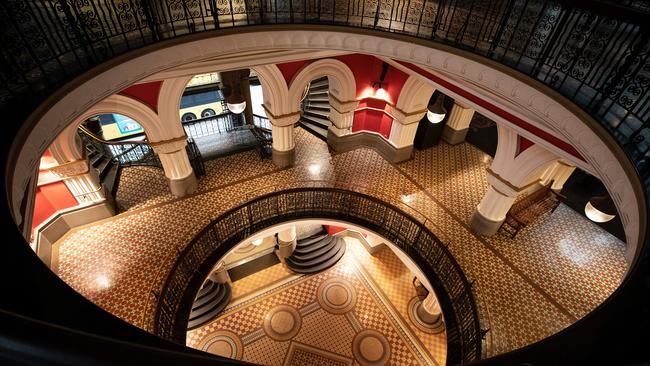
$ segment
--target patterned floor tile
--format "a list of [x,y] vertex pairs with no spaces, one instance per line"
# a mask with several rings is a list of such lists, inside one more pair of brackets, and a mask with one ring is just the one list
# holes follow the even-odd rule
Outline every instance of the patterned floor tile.
[[[300,129],[296,129],[296,165],[291,168],[280,170],[251,151],[212,161],[207,164],[208,176],[202,179],[195,195],[177,200],[168,193],[162,172],[146,169],[133,170],[122,175],[118,200],[127,211],[111,219],[73,230],[56,244],[59,248],[58,275],[77,291],[113,314],[144,329],[152,329],[154,302],[152,292],[159,291],[180,249],[206,225],[221,213],[262,192],[281,187],[313,185],[305,181],[321,180],[321,184],[344,184],[397,205],[427,224],[443,241],[451,243],[450,249],[469,278],[476,281],[474,287],[490,342],[489,355],[501,353],[527,345],[559,331],[585,315],[606,299],[617,286],[627,267],[624,258],[625,245],[565,206],[521,232],[514,240],[499,236],[487,237],[476,236],[468,229],[468,220],[487,186],[485,169],[490,161],[489,157],[467,143],[454,146],[442,144],[430,149],[416,152],[413,160],[394,166],[371,149],[365,148],[331,156],[326,144]],[[387,290],[403,317],[404,296]]]

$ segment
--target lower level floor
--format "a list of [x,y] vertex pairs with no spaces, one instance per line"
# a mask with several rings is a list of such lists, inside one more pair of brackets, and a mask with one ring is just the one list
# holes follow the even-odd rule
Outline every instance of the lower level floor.
[[228,306],[219,317],[209,323],[188,332],[187,345],[207,352],[262,365],[385,365],[444,365],[446,358],[446,335],[419,322],[415,309],[421,301],[413,285],[413,274],[386,245],[371,255],[358,240],[347,236],[345,255],[335,266],[317,274],[309,275],[293,273],[280,263],[231,283],[233,296]]
[[[117,198],[119,205],[126,211],[117,216],[72,230],[55,244],[53,268],[63,280],[83,295],[111,313],[145,330],[151,330],[156,300],[154,294],[161,289],[178,252],[212,219],[269,188],[307,186],[315,184],[346,186],[396,204],[408,204],[418,216],[430,223],[435,234],[445,242],[469,279],[474,282],[473,289],[479,305],[483,327],[487,330],[487,355],[498,354],[524,346],[560,331],[584,316],[607,298],[618,285],[627,268],[624,256],[625,244],[562,204],[554,213],[542,217],[519,233],[515,239],[497,234],[490,237],[477,235],[470,230],[468,223],[471,215],[487,188],[486,170],[491,158],[468,143],[453,145],[442,144],[415,153],[412,160],[392,165],[374,150],[362,147],[346,153],[331,155],[325,143],[298,128],[296,132],[296,161],[293,167],[279,169],[252,150],[206,162],[207,176],[200,181],[196,194],[180,199],[170,196],[163,172],[154,168],[128,168],[123,170]],[[301,344],[314,346],[307,341],[296,341]]]

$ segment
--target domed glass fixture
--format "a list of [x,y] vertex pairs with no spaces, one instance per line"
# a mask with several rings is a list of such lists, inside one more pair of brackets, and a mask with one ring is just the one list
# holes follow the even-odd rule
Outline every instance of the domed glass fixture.
[[446,110],[443,105],[444,97],[440,92],[435,102],[435,103],[429,105],[427,111],[427,119],[432,123],[439,123],[443,121],[446,115]]
[[616,217],[616,210],[613,202],[611,198],[607,195],[601,196],[596,196],[589,200],[585,206],[585,213],[588,218],[593,221],[598,223],[602,223],[610,221]]
[[235,114],[239,114],[243,113],[246,108],[246,103],[247,102],[243,101],[238,103],[233,103],[227,102],[226,104],[229,111]]

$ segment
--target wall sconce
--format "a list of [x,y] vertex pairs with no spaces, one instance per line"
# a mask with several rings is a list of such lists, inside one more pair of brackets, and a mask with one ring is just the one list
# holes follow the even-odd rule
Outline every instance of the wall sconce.
[[616,217],[616,209],[614,203],[609,195],[605,194],[606,195],[592,197],[585,206],[585,213],[588,218],[593,221],[598,223],[602,223],[610,221]]
[[435,103],[429,105],[427,109],[427,119],[432,123],[440,123],[445,118],[446,114],[446,110],[443,105],[444,99],[444,95],[440,92],[435,102]]
[[382,62],[382,70],[378,81],[373,81],[371,85],[374,90],[374,97],[380,99],[387,100],[388,94],[384,87],[387,85],[384,82],[389,66],[386,62]]

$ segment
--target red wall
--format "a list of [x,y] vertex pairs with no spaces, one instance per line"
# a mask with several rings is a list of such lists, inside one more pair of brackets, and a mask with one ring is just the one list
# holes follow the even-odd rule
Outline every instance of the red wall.
[[329,225],[323,225],[329,235],[333,235],[339,232],[346,230],[346,228],[344,227]]
[[125,89],[119,92],[119,94],[125,95],[137,100],[147,105],[154,111],[157,113],[157,106],[160,89],[162,85],[162,81],[158,81],[154,82],[144,83],[132,85]]
[[[376,132],[388,139],[392,125],[391,104],[395,104],[408,77],[404,72],[391,66],[388,67],[382,86],[386,92],[385,100],[373,98],[376,90],[372,86],[372,82],[378,82],[381,74],[383,61],[373,56],[357,54],[353,54],[334,57],[347,65],[355,76],[356,89],[356,97],[360,102],[354,117],[352,131],[369,131]],[[313,61],[300,61],[285,63],[277,65],[288,86],[296,74],[304,67]],[[364,109],[368,107],[376,110]]]
[[32,228],[34,228],[43,222],[56,212],[68,208],[73,207],[77,205],[77,201],[64,183],[60,181],[37,187]]

